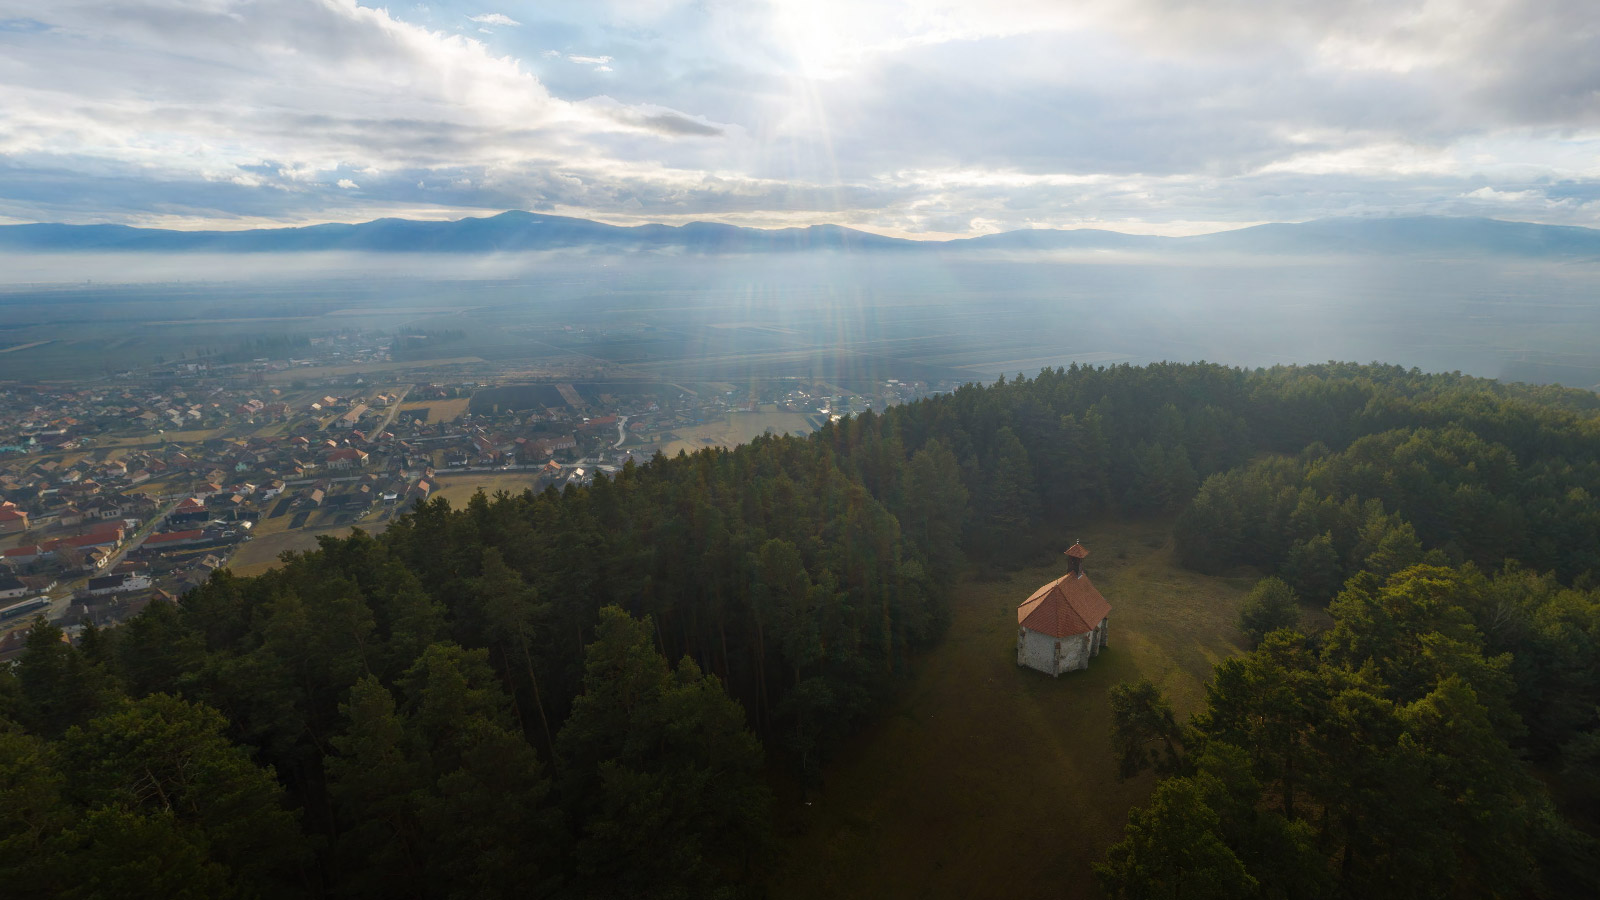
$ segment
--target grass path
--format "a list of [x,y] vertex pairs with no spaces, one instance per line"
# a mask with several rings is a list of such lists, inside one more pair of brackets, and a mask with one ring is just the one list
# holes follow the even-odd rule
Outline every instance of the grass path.
[[1059,562],[1023,570],[1000,582],[966,582],[957,587],[949,635],[919,662],[917,677],[890,711],[860,735],[829,765],[822,790],[780,812],[788,855],[770,885],[775,898],[1071,898],[1100,896],[1089,866],[1119,836],[1129,808],[1148,798],[1151,776],[1119,785],[1110,751],[1107,688],[1118,682],[1147,676],[1163,688],[1184,716],[1200,702],[1212,663],[1241,649],[1236,614],[1252,578],[1212,579],[1176,567],[1165,523],[1110,523],[1074,532],[1092,551],[1084,569],[1113,606],[1107,648],[1085,672],[1053,678],[1015,665],[1015,608],[1034,588],[1066,570]]

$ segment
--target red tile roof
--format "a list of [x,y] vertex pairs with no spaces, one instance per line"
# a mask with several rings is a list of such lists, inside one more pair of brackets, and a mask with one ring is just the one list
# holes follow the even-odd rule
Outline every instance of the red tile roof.
[[204,536],[203,530],[185,530],[187,531],[168,532],[151,535],[144,542],[144,546],[157,546],[168,543],[198,540]]
[[1081,543],[1075,542],[1069,549],[1065,551],[1065,555],[1073,558],[1080,559],[1086,558],[1089,552]]
[[53,539],[40,546],[47,551],[53,551],[63,548],[86,548],[119,544],[123,535],[123,530],[119,527],[114,529],[97,531],[75,537]]
[[1087,575],[1070,573],[1041,587],[1026,601],[1018,606],[1018,622],[1022,627],[1058,638],[1086,633],[1094,629],[1110,612],[1111,606],[1094,587]]

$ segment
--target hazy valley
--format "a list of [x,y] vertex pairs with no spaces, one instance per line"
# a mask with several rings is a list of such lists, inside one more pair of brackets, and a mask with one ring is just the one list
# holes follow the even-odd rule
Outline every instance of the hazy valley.
[[[599,361],[630,377],[717,381],[809,377],[947,381],[1030,372],[1075,361],[1102,364],[1197,359],[1249,367],[1331,359],[1401,361],[1428,370],[1586,387],[1600,381],[1600,252],[1573,254],[1597,233],[1568,228],[1529,250],[1529,241],[1464,241],[1441,221],[1409,222],[1406,241],[1379,249],[1391,228],[1342,225],[1335,240],[1319,222],[1291,241],[1247,241],[1233,233],[1167,241],[1169,249],[953,250],[948,245],[892,249],[617,254],[602,242],[561,251],[171,253],[51,251],[12,255],[0,300],[0,377],[60,379],[89,359],[103,374],[197,351],[228,352],[254,339],[351,329],[458,329],[449,356],[481,358],[492,369],[514,360]],[[1074,232],[1016,233],[1011,243],[1042,236],[1070,243]]]

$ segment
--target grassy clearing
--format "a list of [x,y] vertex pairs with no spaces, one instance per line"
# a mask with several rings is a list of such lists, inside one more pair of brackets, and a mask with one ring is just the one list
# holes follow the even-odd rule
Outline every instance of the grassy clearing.
[[[285,551],[303,551],[316,549],[318,536],[346,537],[355,528],[360,528],[370,534],[377,534],[386,529],[389,521],[379,512],[349,524],[313,526],[290,530],[280,530],[257,534],[249,541],[241,545],[229,562],[229,568],[238,576],[255,576],[279,566],[279,556]],[[263,524],[290,521],[291,516],[287,514],[278,519],[263,520]]]
[[157,446],[166,443],[198,443],[220,436],[225,429],[213,428],[198,429],[166,432],[157,434],[99,439],[95,441],[95,448],[117,448]]
[[1065,571],[1060,562],[1020,571],[999,582],[966,582],[957,587],[950,634],[918,663],[918,676],[888,713],[853,740],[827,769],[824,787],[808,798],[781,801],[788,856],[771,883],[774,898],[933,897],[1079,898],[1099,896],[1090,865],[1119,837],[1129,809],[1149,797],[1151,775],[1119,785],[1110,751],[1108,689],[1119,681],[1148,677],[1164,689],[1182,715],[1199,705],[1212,663],[1243,649],[1234,619],[1253,578],[1207,578],[1181,569],[1174,562],[1167,523],[1107,524],[1075,530],[1092,552],[1085,569],[1113,606],[1107,648],[1085,672],[1053,678],[1015,665],[1016,606],[1037,586]]
[[432,497],[444,497],[454,509],[463,507],[480,488],[489,497],[502,490],[516,495],[536,486],[537,473],[533,471],[473,473],[451,476],[440,475],[435,479],[436,485]]
[[470,403],[470,398],[454,398],[442,400],[405,402],[401,407],[401,413],[422,409],[428,410],[428,420],[429,424],[454,421],[462,416],[467,410]]
[[[357,520],[346,524],[328,524],[329,513],[325,510],[313,511],[309,523],[299,528],[289,528],[299,510],[290,510],[281,516],[259,520],[250,541],[243,544],[229,561],[229,566],[236,575],[247,576],[258,575],[279,565],[278,557],[285,551],[302,551],[316,549],[318,535],[345,537],[356,527],[371,534],[377,534],[385,530],[391,518],[409,511],[409,506],[379,506]],[[436,488],[432,496],[446,498],[454,509],[462,507],[480,488],[489,496],[501,490],[516,494],[535,486],[536,474],[529,472],[475,473],[458,476],[441,476],[435,479]]]
[[264,439],[277,437],[286,433],[290,424],[286,422],[277,422],[273,423],[267,423],[257,427],[251,435],[252,437]]
[[229,567],[235,575],[244,576],[258,575],[279,565],[279,555],[287,551],[303,551],[317,548],[316,537],[322,533],[341,537],[347,535],[351,529],[347,526],[327,530],[303,529],[256,536],[241,546],[229,561]]
[[701,425],[667,429],[681,439],[668,442],[661,447],[661,452],[670,457],[682,450],[690,453],[712,446],[732,447],[748,442],[765,433],[803,435],[810,434],[812,428],[806,416],[799,413],[777,412],[770,403],[762,412],[729,413],[724,418]]

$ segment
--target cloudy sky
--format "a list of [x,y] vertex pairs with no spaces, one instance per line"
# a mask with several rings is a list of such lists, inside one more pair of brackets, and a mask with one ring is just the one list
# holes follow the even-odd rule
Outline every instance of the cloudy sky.
[[0,0],[0,222],[111,222],[193,228],[363,220],[387,214],[441,219],[521,208],[621,222],[715,220],[762,226],[837,222],[897,236],[941,236],[1035,227],[1096,227],[1173,234],[1335,215],[1462,214],[1600,227],[1600,19],[1591,0],[619,0],[392,3],[351,0]]

